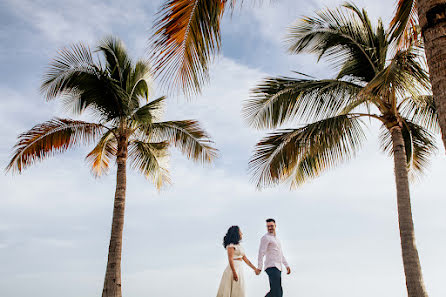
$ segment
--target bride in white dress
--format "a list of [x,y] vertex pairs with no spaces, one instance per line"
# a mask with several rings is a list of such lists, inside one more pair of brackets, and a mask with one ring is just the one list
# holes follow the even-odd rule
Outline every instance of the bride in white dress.
[[245,297],[245,287],[243,271],[243,261],[257,273],[257,269],[247,258],[243,248],[240,244],[243,235],[238,226],[233,226],[228,229],[223,241],[223,245],[227,251],[228,257],[228,265],[223,273],[220,285],[218,290],[217,297]]

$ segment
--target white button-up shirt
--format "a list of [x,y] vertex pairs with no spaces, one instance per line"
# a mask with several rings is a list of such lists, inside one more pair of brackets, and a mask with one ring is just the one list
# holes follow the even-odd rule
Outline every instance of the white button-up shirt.
[[263,263],[263,259],[266,255],[265,264],[265,269],[272,267],[277,267],[281,272],[283,263],[285,267],[289,267],[289,266],[283,254],[280,242],[276,236],[268,233],[261,238],[261,240],[258,257],[258,269],[262,271]]

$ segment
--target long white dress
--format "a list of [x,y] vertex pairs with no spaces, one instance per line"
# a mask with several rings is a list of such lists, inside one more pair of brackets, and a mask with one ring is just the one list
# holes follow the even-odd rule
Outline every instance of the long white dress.
[[[245,286],[243,268],[243,260],[234,260],[234,267],[238,276],[238,281],[234,281],[232,271],[230,265],[227,266],[223,273],[219,288],[218,290],[217,297],[245,297]],[[234,252],[233,259],[241,259],[245,254],[243,247],[239,244],[235,245],[230,243],[226,248],[232,247],[235,249]]]

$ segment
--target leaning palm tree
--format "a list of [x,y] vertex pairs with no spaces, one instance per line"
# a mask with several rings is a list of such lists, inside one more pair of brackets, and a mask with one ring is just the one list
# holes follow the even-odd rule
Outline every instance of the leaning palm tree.
[[381,123],[381,143],[384,150],[393,156],[397,194],[398,214],[402,253],[408,297],[428,296],[424,287],[418,252],[415,243],[409,188],[409,175],[418,176],[427,165],[429,156],[436,148],[433,133],[439,130],[436,109],[431,95],[428,75],[423,67],[420,49],[413,47],[395,52],[391,50],[392,36],[384,27],[381,20],[374,26],[364,11],[351,4],[345,4],[340,9],[320,11],[315,17],[306,17],[291,27],[289,35],[289,51],[294,54],[305,52],[314,53],[320,58],[329,58],[338,73],[334,78],[316,79],[305,75],[297,78],[283,77],[268,77],[254,89],[252,97],[245,104],[244,113],[250,125],[260,129],[277,128],[286,123],[293,124],[298,120],[307,123],[300,127],[276,130],[258,143],[249,164],[253,178],[259,188],[288,181],[292,188],[320,175],[323,171],[354,157],[365,138],[364,127],[367,122],[362,119],[373,119]]
[[425,50],[432,87],[432,91],[438,107],[439,121],[442,133],[442,139],[446,150],[446,64],[443,62],[446,54],[446,40],[445,36],[446,28],[446,0],[399,0],[396,12],[391,24],[393,33],[398,39],[398,45],[409,45],[411,40],[417,39],[421,36],[424,41]]
[[64,152],[81,144],[97,144],[86,157],[94,175],[99,176],[107,172],[112,162],[117,161],[117,175],[111,234],[106,272],[102,297],[121,297],[121,262],[122,240],[126,194],[126,178],[127,162],[153,182],[158,189],[170,181],[166,164],[169,146],[173,145],[189,158],[199,162],[211,162],[217,155],[208,135],[196,120],[161,121],[165,97],[149,101],[151,77],[148,63],[143,60],[132,62],[122,42],[114,37],[108,37],[98,44],[97,50],[102,56],[95,60],[91,51],[86,45],[80,44],[61,50],[58,56],[51,64],[41,88],[47,99],[62,98],[64,104],[72,110],[76,116],[89,111],[96,118],[95,122],[56,118],[35,126],[30,130],[20,135],[7,170],[21,172],[29,166],[54,154]]

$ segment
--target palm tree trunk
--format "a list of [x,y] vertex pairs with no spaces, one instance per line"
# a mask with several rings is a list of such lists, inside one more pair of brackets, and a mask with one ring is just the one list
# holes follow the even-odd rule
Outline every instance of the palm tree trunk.
[[418,253],[415,241],[414,228],[411,207],[408,175],[405,149],[404,142],[400,126],[395,126],[389,130],[392,136],[394,155],[395,178],[396,180],[397,196],[398,214],[402,254],[404,269],[406,280],[406,285],[409,297],[428,297],[427,293],[425,289]]
[[419,20],[425,44],[425,48],[426,56],[429,68],[430,77],[432,85],[432,90],[439,114],[439,118],[443,142],[446,149],[446,0],[418,0],[417,4],[418,10]]
[[127,141],[124,136],[118,143],[117,166],[117,176],[112,223],[111,235],[109,247],[108,259],[102,297],[122,297],[121,284],[121,265],[122,243],[122,239],[124,223],[124,218],[126,191],[126,172],[127,150]]

